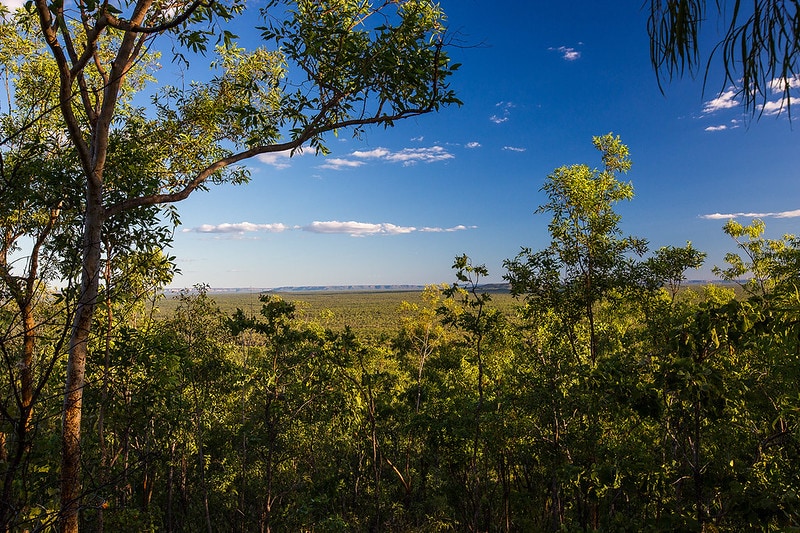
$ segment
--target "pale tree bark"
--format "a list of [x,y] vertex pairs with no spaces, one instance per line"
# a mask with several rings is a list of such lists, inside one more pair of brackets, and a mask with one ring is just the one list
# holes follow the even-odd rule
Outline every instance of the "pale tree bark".
[[93,316],[97,302],[99,283],[103,214],[99,191],[93,191],[91,186],[89,197],[94,193],[97,197],[92,201],[87,198],[88,209],[86,214],[83,240],[81,286],[70,340],[62,419],[62,434],[61,441],[62,451],[60,493],[61,508],[60,527],[61,532],[77,532],[80,506],[81,487],[80,480],[81,445],[81,423],[86,363]]

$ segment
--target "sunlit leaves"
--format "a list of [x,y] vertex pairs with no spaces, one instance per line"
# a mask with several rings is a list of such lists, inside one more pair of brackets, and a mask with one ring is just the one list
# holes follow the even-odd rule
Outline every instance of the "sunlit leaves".
[[[443,11],[431,2],[418,0],[386,3],[377,7],[370,2],[337,1],[321,2],[303,0],[297,3],[274,1],[263,10],[269,24],[262,29],[264,38],[275,42],[291,63],[297,65],[301,74],[297,82],[301,88],[293,92],[287,91],[283,107],[288,110],[285,121],[294,137],[312,129],[334,128],[361,121],[380,122],[388,126],[402,116],[427,112],[458,101],[448,86],[446,79],[456,67],[450,67],[444,48]],[[273,12],[284,9],[283,3],[290,16],[272,18]],[[314,148],[325,149],[315,134],[311,142]],[[318,116],[307,123],[306,117],[315,110]]]

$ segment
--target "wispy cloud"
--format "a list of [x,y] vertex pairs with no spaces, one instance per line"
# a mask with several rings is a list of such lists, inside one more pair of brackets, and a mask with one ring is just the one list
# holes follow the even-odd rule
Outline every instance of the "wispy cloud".
[[186,228],[182,230],[183,232],[206,233],[239,234],[250,232],[260,232],[279,233],[291,228],[281,223],[265,224],[256,224],[248,222],[241,222],[239,223],[224,223],[216,225],[204,224],[194,228]]
[[379,158],[392,162],[398,162],[406,166],[415,164],[419,162],[426,163],[436,162],[453,159],[454,155],[449,152],[444,148],[440,146],[433,146],[426,148],[407,148],[397,152],[389,153]]
[[507,122],[510,118],[511,110],[516,106],[511,102],[499,102],[494,106],[500,109],[500,114],[494,114],[489,117],[490,121],[496,124],[501,124]]
[[581,57],[581,52],[576,49],[572,47],[562,46],[557,47],[551,47],[547,49],[550,51],[555,51],[560,53],[562,58],[567,61],[575,61]]
[[368,223],[352,221],[315,221],[310,224],[301,228],[302,230],[314,233],[329,234],[348,234],[352,236],[363,236],[383,234],[388,235],[407,234],[418,230],[417,228],[408,226],[401,226],[389,223]]
[[302,230],[315,233],[328,234],[345,234],[356,237],[360,237],[378,235],[393,235],[408,234],[416,232],[431,233],[448,233],[467,230],[476,228],[478,226],[471,226],[459,225],[448,228],[432,227],[425,227],[419,228],[412,226],[402,226],[389,223],[370,223],[351,221],[342,222],[342,221],[316,221],[311,224],[301,228]]
[[726,213],[728,214],[718,213],[700,215],[700,218],[712,220],[725,220],[739,218],[800,218],[800,209],[794,210],[779,212],[761,212],[763,213],[752,212]]
[[523,147],[507,146],[505,146],[501,149],[505,151],[518,152],[525,152],[527,149]]
[[341,170],[347,168],[356,168],[361,166],[365,164],[363,161],[359,161],[341,158],[331,158],[329,159],[325,159],[324,163],[318,166],[318,168],[334,170]]
[[455,156],[443,147],[437,146],[417,148],[406,148],[398,151],[394,151],[381,147],[366,151],[360,150],[352,152],[345,158],[334,158],[326,160],[319,168],[338,170],[357,167],[365,164],[365,161],[374,160],[392,163],[399,163],[406,167],[420,163],[433,163],[453,159]]
[[297,157],[303,155],[303,151],[301,147],[292,154],[291,151],[285,151],[262,154],[255,156],[257,160],[265,164],[270,165],[279,170],[291,167],[290,166],[290,157]]
[[400,235],[414,233],[449,233],[477,228],[477,226],[458,225],[446,228],[438,227],[427,227],[403,226],[386,222],[382,223],[373,223],[353,221],[316,221],[304,226],[288,226],[282,223],[264,224],[256,224],[248,222],[232,223],[224,223],[215,225],[205,224],[192,228],[186,228],[181,231],[185,233],[218,234],[236,238],[240,237],[246,233],[279,233],[292,230],[300,230],[320,234],[343,234],[358,237],[362,237],[378,235]]
[[470,142],[469,142],[464,146],[469,149],[473,149],[478,148],[482,146],[479,142],[474,141]]
[[448,233],[467,230],[472,229],[476,229],[478,226],[472,226],[459,225],[448,228],[430,227],[424,227],[419,229],[420,232],[436,233],[440,233],[444,232]]

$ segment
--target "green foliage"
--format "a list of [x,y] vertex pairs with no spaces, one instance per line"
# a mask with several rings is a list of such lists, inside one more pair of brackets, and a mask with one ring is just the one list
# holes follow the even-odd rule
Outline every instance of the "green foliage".
[[[180,13],[159,2],[133,25],[129,4],[79,3],[80,24],[70,21],[62,3],[38,4],[0,22],[0,60],[14,107],[1,115],[0,276],[0,432],[1,530],[46,530],[65,514],[58,433],[65,407],[62,399],[67,347],[85,346],[89,363],[77,389],[82,392],[80,522],[88,529],[154,531],[788,531],[800,525],[800,295],[800,242],[793,236],[767,240],[763,223],[725,225],[737,248],[718,275],[743,284],[742,295],[711,284],[700,292],[681,289],[688,269],[700,267],[706,255],[692,247],[661,247],[645,259],[646,241],[623,234],[616,203],[633,199],[633,186],[619,179],[632,168],[628,148],[613,134],[593,138],[603,166],[572,165],[554,169],[543,184],[551,243],[540,252],[525,248],[504,266],[516,300],[483,291],[488,270],[464,255],[454,258],[455,282],[413,294],[260,296],[258,308],[224,309],[204,285],[180,294],[162,320],[154,321],[144,305],[173,275],[172,258],[163,252],[178,214],[158,207],[216,183],[245,183],[250,176],[235,164],[256,154],[308,146],[325,153],[325,132],[385,124],[459,102],[446,83],[452,73],[442,10],[426,0],[374,3],[345,0],[266,3],[262,36],[277,48],[240,49],[222,25],[244,9],[241,3],[191,3]],[[209,81],[159,90],[151,113],[133,106],[133,96],[150,82],[157,57],[146,53],[150,37],[172,32],[185,53],[210,53],[212,36],[218,37]],[[692,62],[697,4],[669,3],[669,18],[658,31]],[[69,55],[41,43],[34,7]],[[10,260],[26,240],[33,242],[26,272],[18,273]],[[48,281],[81,277],[84,285],[50,295]],[[130,67],[112,100],[113,72],[120,57]],[[90,321],[71,323],[78,298]],[[76,246],[83,232],[95,262]],[[103,162],[91,168],[89,145]],[[83,226],[91,213],[100,227]]]

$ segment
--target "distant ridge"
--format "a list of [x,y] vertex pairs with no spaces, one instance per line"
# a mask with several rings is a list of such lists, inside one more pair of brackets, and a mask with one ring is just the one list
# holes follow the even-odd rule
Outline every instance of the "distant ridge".
[[272,288],[267,290],[269,292],[358,292],[399,291],[421,291],[426,287],[423,285],[396,285],[342,285],[320,286],[296,286]]
[[[316,293],[325,292],[399,292],[422,291],[427,285],[393,284],[378,284],[376,285],[331,285],[309,286],[291,286],[268,288],[260,287],[208,288],[208,294],[258,293],[291,293],[312,292]],[[507,283],[482,284],[479,289],[483,292],[509,292],[510,288]],[[165,294],[177,294],[183,291],[194,292],[194,289],[170,288],[164,290]]]

